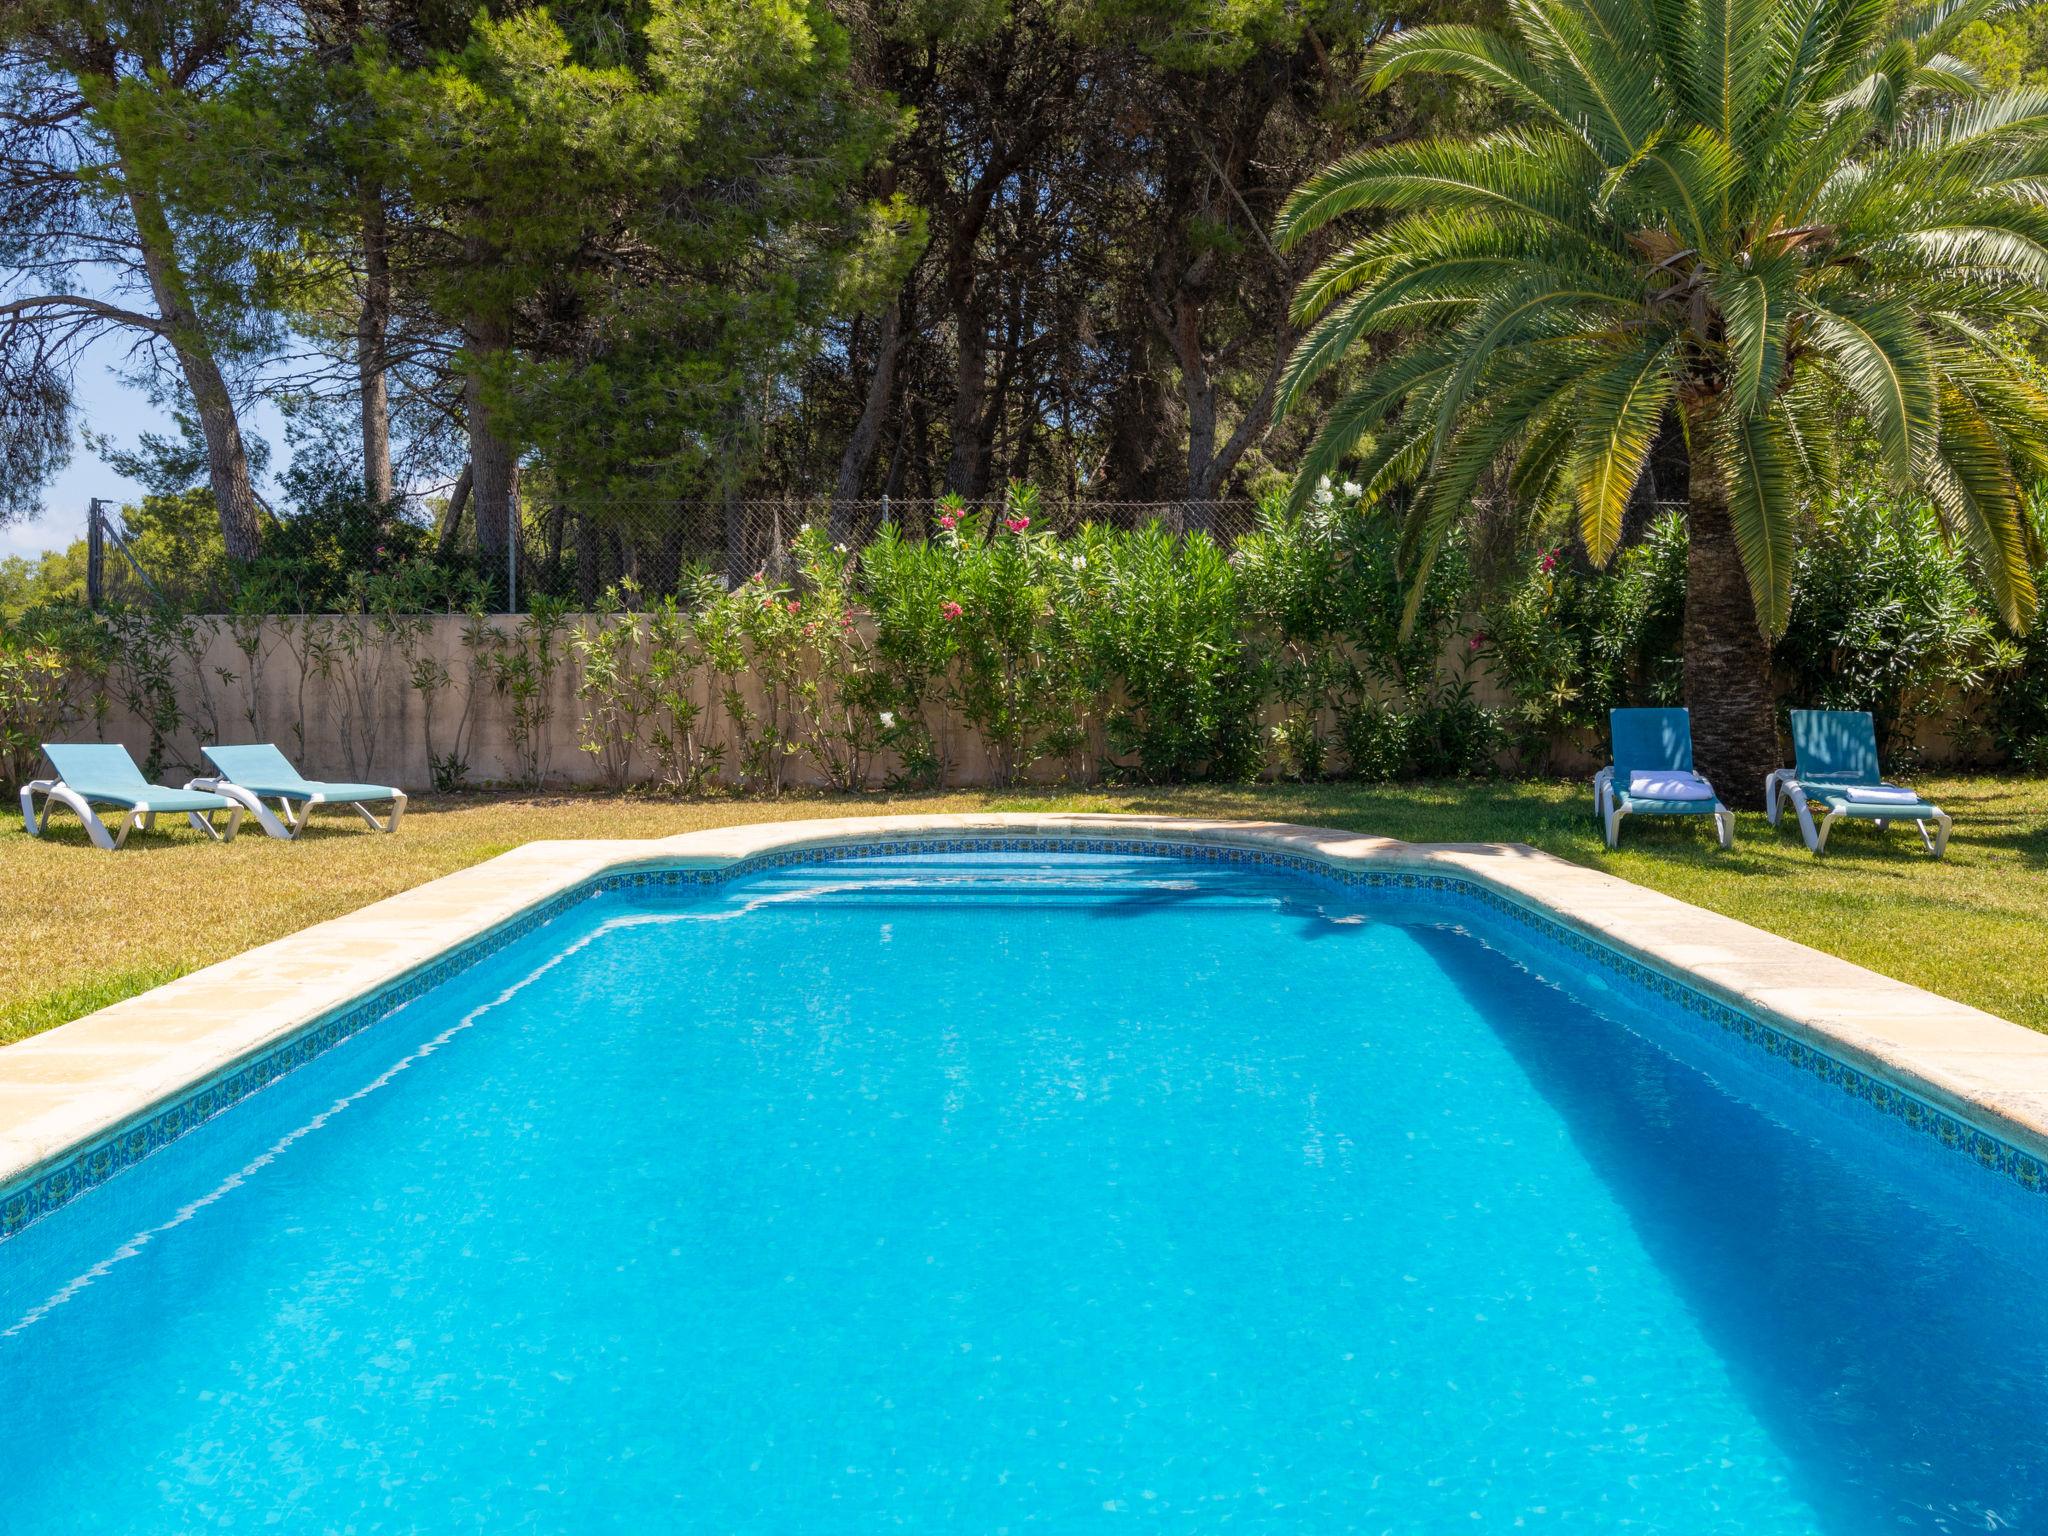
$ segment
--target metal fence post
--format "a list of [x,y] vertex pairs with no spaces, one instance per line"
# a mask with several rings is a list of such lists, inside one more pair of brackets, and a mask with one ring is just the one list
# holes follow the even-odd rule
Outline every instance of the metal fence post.
[[102,502],[100,498],[93,498],[89,501],[87,540],[86,595],[88,608],[98,612],[103,600],[104,570],[104,540],[102,530]]

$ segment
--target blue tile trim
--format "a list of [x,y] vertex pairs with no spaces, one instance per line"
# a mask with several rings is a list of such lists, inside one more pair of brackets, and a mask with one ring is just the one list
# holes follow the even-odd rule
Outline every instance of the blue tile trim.
[[1339,868],[1314,857],[1282,850],[1144,836],[935,835],[786,848],[715,867],[648,866],[611,871],[552,897],[514,918],[459,945],[410,975],[303,1028],[260,1056],[175,1098],[0,1193],[0,1242],[186,1134],[238,1102],[584,902],[610,892],[711,886],[766,870],[862,859],[953,853],[1146,854],[1204,863],[1240,864],[1285,870],[1343,888],[1420,894],[1473,903],[1490,915],[1519,925],[1576,956],[1820,1080],[2034,1193],[2048,1193],[2048,1167],[2041,1159],[1813,1046],[1530,906],[1465,877],[1424,872]]

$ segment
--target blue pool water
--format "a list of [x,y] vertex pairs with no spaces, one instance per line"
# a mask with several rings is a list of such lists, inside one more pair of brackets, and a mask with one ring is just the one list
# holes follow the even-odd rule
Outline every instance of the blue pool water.
[[2042,1216],[1966,1160],[1833,1100],[1469,906],[1339,890],[1283,873],[1146,858],[1014,855],[853,862],[588,901],[0,1247],[0,1530],[38,1532],[303,1531],[1199,1531],[1837,1533],[2048,1529],[2048,1316],[2035,1300]]

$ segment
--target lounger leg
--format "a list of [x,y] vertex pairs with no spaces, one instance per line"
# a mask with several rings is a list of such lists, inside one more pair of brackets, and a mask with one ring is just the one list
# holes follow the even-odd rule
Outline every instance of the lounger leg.
[[1614,805],[1611,800],[1604,819],[1606,846],[1611,849],[1617,848],[1620,824],[1627,813],[1626,807]]
[[44,794],[46,801],[51,785],[50,781],[37,780],[24,785],[19,794],[19,798],[25,831],[32,836],[40,835],[42,830],[34,806],[34,796],[38,793]]
[[1714,815],[1720,847],[1725,851],[1733,848],[1735,827],[1733,813],[1717,804]]
[[1840,809],[1832,809],[1819,823],[1814,842],[1809,845],[1817,856],[1824,852],[1830,830],[1835,822],[1843,813]]
[[1811,805],[1804,792],[1795,785],[1781,787],[1781,793],[1794,809],[1802,840],[1810,852],[1819,854],[1822,839],[1813,819]]
[[203,833],[216,842],[225,843],[234,841],[245,812],[244,805],[231,797],[227,811],[228,820],[222,829],[214,825],[211,812],[188,812],[188,820],[194,829]]
[[78,815],[93,846],[106,851],[115,851],[125,842],[130,820],[129,813],[124,812],[121,834],[116,838],[84,798],[59,781],[38,781],[22,792],[25,807],[31,788],[44,794],[42,807],[31,830],[38,835],[46,834],[54,808],[61,804]]
[[391,811],[387,821],[380,821],[363,802],[351,802],[352,808],[376,831],[387,834],[395,833],[406,804],[406,797],[401,793],[394,797]]
[[217,778],[201,778],[188,783],[187,788],[221,795],[239,809],[234,821],[238,825],[243,816],[253,817],[266,835],[278,839],[288,839],[293,835],[288,827],[273,814],[260,797],[240,786]]
[[1944,856],[1952,827],[1952,818],[1937,808],[1932,812],[1937,828],[1935,836],[1930,841],[1924,821],[1916,824],[1920,830],[1923,841],[1937,860]]
[[1779,782],[1779,772],[1774,770],[1766,775],[1764,783],[1764,810],[1770,825],[1778,826],[1780,815]]

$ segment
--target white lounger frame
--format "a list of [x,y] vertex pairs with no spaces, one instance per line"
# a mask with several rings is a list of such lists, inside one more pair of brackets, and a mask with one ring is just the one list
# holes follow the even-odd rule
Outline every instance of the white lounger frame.
[[[1621,822],[1630,810],[1613,791],[1613,769],[1611,765],[1598,770],[1593,778],[1596,816],[1601,822],[1607,848],[1617,848]],[[1713,818],[1720,847],[1725,850],[1732,849],[1735,830],[1734,815],[1717,797],[1713,803]]]
[[[118,833],[108,828],[87,797],[56,778],[31,781],[21,789],[19,798],[25,829],[31,835],[41,836],[47,829],[53,809],[61,804],[79,816],[93,845],[108,852],[121,849],[134,829],[154,830],[157,813],[144,801],[118,811]],[[230,800],[226,827],[217,829],[212,820],[213,813],[184,812],[192,826],[220,843],[234,840],[245,811],[245,805],[232,796],[222,796]],[[35,808],[34,796],[44,796],[40,812]]]
[[[1830,831],[1836,822],[1848,813],[1844,807],[1831,807],[1817,823],[1811,802],[1800,783],[1795,769],[1779,769],[1767,776],[1764,790],[1766,815],[1774,827],[1780,824],[1783,807],[1789,803],[1796,813],[1802,839],[1811,852],[1818,855],[1824,852]],[[1931,819],[1937,824],[1931,833],[1926,819],[1914,819],[1913,823],[1926,849],[1937,859],[1944,856],[1952,828],[1952,818],[1935,806]],[[1888,828],[1897,817],[1864,817],[1854,819],[1869,820],[1880,830]]]
[[277,808],[274,812],[255,791],[216,776],[192,779],[186,787],[194,790],[215,793],[229,799],[255,817],[267,835],[277,839],[294,840],[305,831],[315,805],[346,803],[357,812],[372,829],[388,835],[397,832],[407,801],[404,792],[394,792],[388,817],[382,821],[360,801],[336,802],[320,792],[298,798],[296,806],[290,797],[276,796]]

